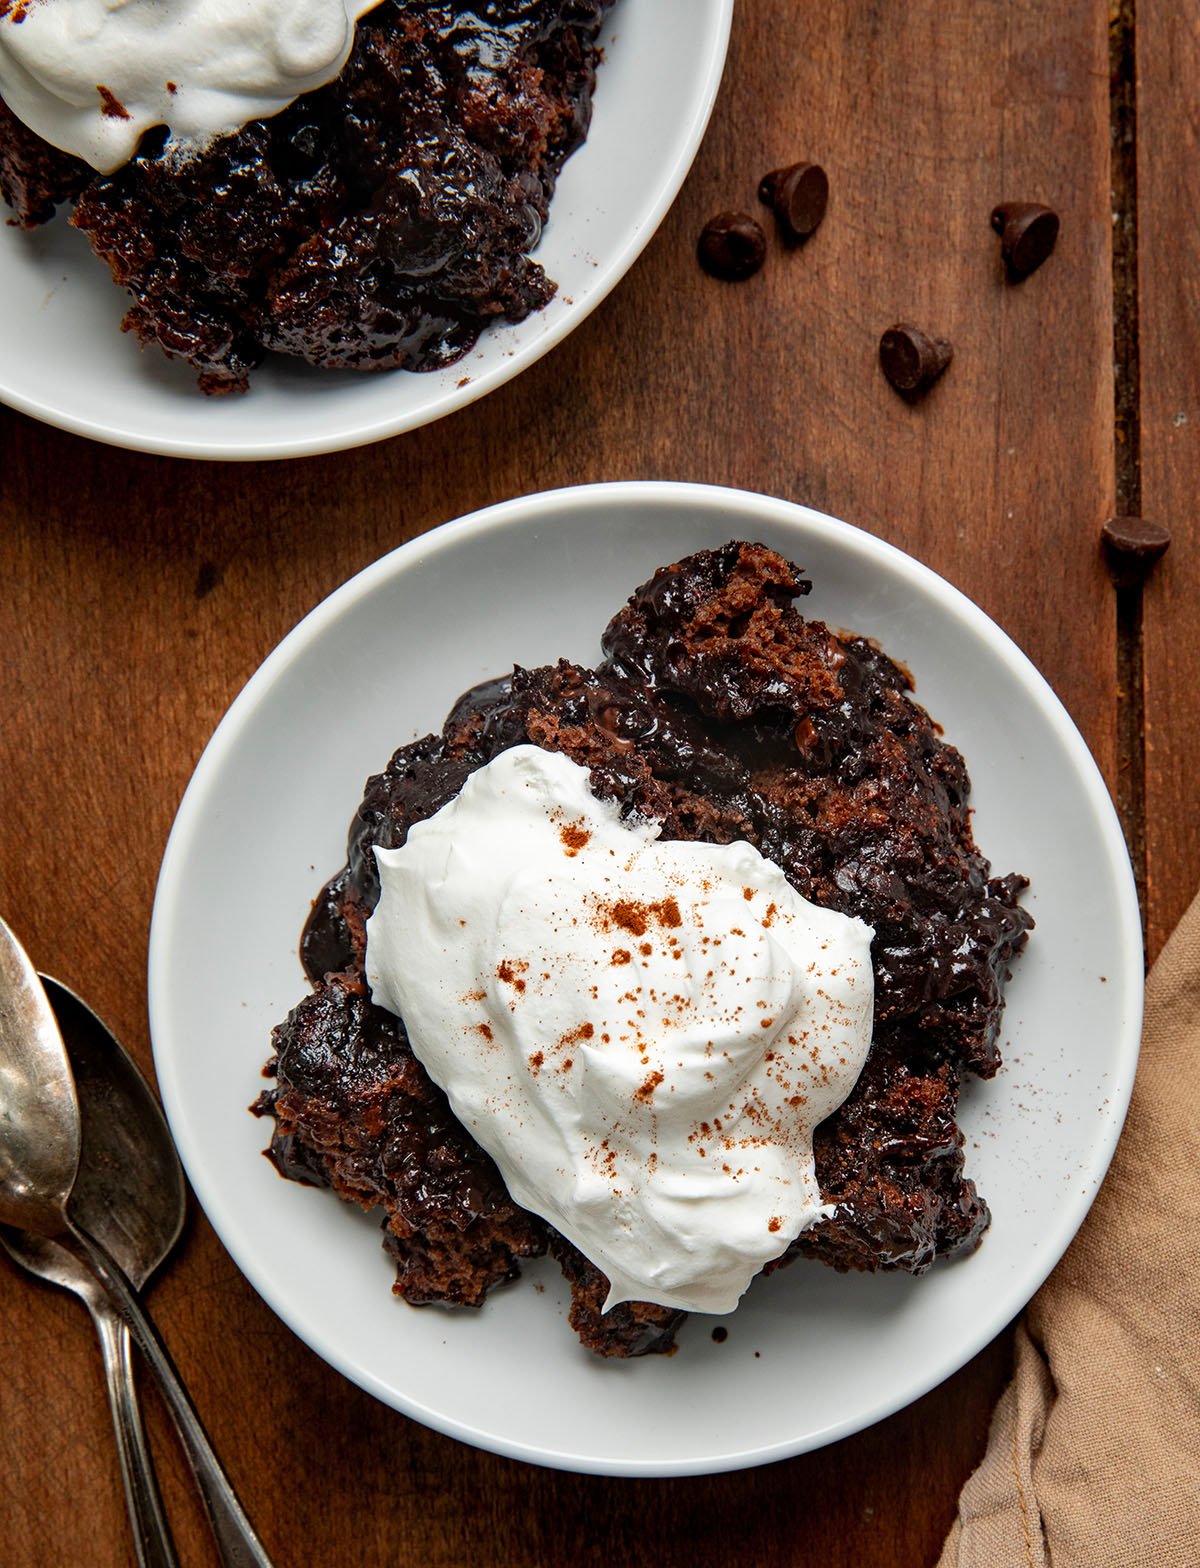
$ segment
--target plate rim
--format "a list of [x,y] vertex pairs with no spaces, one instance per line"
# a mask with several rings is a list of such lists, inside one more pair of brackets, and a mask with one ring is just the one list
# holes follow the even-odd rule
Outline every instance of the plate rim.
[[[642,212],[618,252],[597,273],[591,289],[581,302],[568,305],[550,327],[521,347],[498,356],[497,362],[461,386],[452,386],[419,411],[373,417],[351,433],[325,438],[318,433],[239,447],[187,435],[163,437],[141,435],[128,421],[107,421],[101,412],[90,418],[54,406],[41,397],[22,392],[9,371],[0,366],[0,403],[51,426],[104,444],[149,455],[235,462],[275,461],[349,451],[416,430],[463,409],[506,384],[554,349],[595,311],[633,267],[658,230],[679,193],[704,139],[722,80],[728,52],[735,0],[708,0],[713,7],[711,45],[698,78],[690,123],[677,155],[653,201]],[[385,374],[421,374],[396,370]]]
[[[196,764],[171,828],[156,887],[149,940],[148,995],[151,1039],[160,1094],[195,1196],[236,1266],[274,1313],[333,1368],[385,1404],[441,1433],[502,1456],[555,1469],[616,1477],[660,1478],[722,1473],[776,1462],[808,1452],[873,1426],[940,1385],[978,1354],[1032,1298],[1066,1251],[1089,1211],[1108,1170],[1128,1109],[1139,1053],[1144,993],[1141,922],[1134,876],[1115,807],[1092,753],[1058,696],[1013,639],[961,590],[907,552],[869,532],[804,504],[747,490],[680,481],[636,480],[574,486],[513,498],[449,521],[391,550],[345,581],[304,616],[270,652],[233,699]],[[682,503],[716,512],[727,508],[748,523],[754,511],[776,523],[794,521],[826,532],[859,556],[883,562],[936,596],[943,606],[992,648],[1051,723],[1066,749],[1097,823],[1120,894],[1115,912],[1124,969],[1112,994],[1129,998],[1128,1016],[1118,1035],[1114,1080],[1108,1087],[1109,1109],[1089,1147],[1086,1174],[1059,1209],[1053,1230],[1040,1237],[1037,1266],[1022,1275],[1019,1285],[993,1297],[988,1310],[949,1363],[910,1377],[873,1407],[869,1416],[853,1415],[798,1438],[708,1458],[615,1460],[545,1449],[504,1438],[438,1412],[388,1386],[367,1368],[349,1365],[339,1348],[297,1326],[288,1306],[227,1243],[204,1198],[209,1185],[180,1109],[182,1097],[171,1054],[159,1042],[167,1036],[164,1014],[172,904],[179,898],[187,845],[204,821],[200,808],[227,754],[240,738],[277,676],[332,623],[388,579],[485,531],[505,528],[513,519],[571,526],[573,513],[589,512],[604,502],[676,508]]]

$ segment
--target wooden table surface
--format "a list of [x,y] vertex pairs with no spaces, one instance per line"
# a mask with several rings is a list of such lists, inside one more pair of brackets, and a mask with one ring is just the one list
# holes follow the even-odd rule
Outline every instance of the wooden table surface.
[[[195,464],[114,451],[0,411],[0,793],[0,905],[37,960],[88,996],[149,1070],[144,961],[155,877],[173,814],[199,753],[229,701],[277,640],[322,597],[379,554],[454,516],[524,491],[636,476],[723,482],[805,501],[855,522],[925,560],[982,605],[1036,662],[1070,709],[1119,801],[1143,892],[1153,953],[1200,882],[1200,822],[1190,785],[1200,766],[1200,557],[1193,545],[1200,466],[1200,180],[1194,100],[1200,69],[1199,0],[1087,0],[740,0],[726,76],[708,136],[675,208],[630,276],[570,340],[503,390],[436,426],[359,452],[275,465]],[[249,1288],[194,1205],[182,1249],[150,1294],[153,1309],[239,1491],[279,1568],[483,1565],[923,1565],[933,1563],[1007,1370],[1007,1336],[911,1409],[827,1450],[751,1473],[658,1483],[570,1477],[478,1453],[411,1423],[352,1387],[290,1334]],[[76,1301],[19,1277],[0,1265],[0,1559],[15,1568],[132,1561],[92,1331]],[[759,175],[797,157],[824,164],[833,187],[827,222],[802,251],[772,248],[764,272],[741,286],[708,279],[693,259],[697,232],[715,210],[753,207]],[[908,319],[953,340],[954,365],[922,404],[910,407],[883,382],[875,358],[882,329]],[[1024,284],[1006,283],[987,218],[999,199],[1046,200],[1062,214],[1057,253]],[[1166,521],[1175,544],[1145,587],[1115,592],[1100,552],[1100,524],[1118,508]],[[214,1560],[159,1406],[149,1416],[184,1565]]]

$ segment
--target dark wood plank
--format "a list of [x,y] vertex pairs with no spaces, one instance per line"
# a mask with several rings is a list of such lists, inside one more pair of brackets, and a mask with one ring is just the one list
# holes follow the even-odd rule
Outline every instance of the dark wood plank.
[[[569,342],[511,386],[436,427],[363,452],[279,466],[201,467],[109,451],[0,413],[0,677],[8,697],[3,737],[0,902],[39,960],[88,994],[148,1066],[143,960],[156,870],[178,797],[219,714],[274,642],[327,591],[386,549],[453,515],[522,491],[588,480],[662,476],[738,484],[812,502],[905,546],[965,589],[1005,626],[1054,682],[1111,779],[1114,763],[1114,612],[1093,542],[1112,490],[1106,10],[1100,0],[836,0],[822,7],[758,0],[739,6],[730,66],[710,135],[682,197],[635,273]],[[1008,1353],[1003,1341],[914,1408],[831,1450],[754,1473],[690,1482],[632,1484],[555,1475],[471,1452],[404,1421],[343,1382],[280,1326],[240,1277],[199,1215],[183,1251],[154,1292],[154,1307],[229,1467],[279,1564],[647,1564],[757,1563],[904,1567],[932,1562],[982,1438]],[[129,1552],[89,1332],[77,1307],[0,1269],[6,1373],[0,1389],[0,1530],[12,1568],[52,1562],[125,1563]],[[740,288],[704,278],[692,258],[697,230],[715,209],[752,205],[760,173],[795,156],[822,161],[834,186],[828,222],[802,252],[773,248],[766,271]],[[987,215],[999,198],[1047,198],[1064,214],[1054,261],[1018,289],[1004,284]],[[956,362],[923,407],[908,407],[883,382],[874,359],[881,330],[902,317],[953,338]],[[187,1565],[211,1559],[174,1457],[166,1481]]]
[[1200,595],[1200,293],[1200,135],[1195,108],[1195,85],[1200,67],[1200,7],[1192,0],[1137,0],[1141,484],[1143,515],[1160,519],[1172,529],[1172,547],[1147,584],[1144,598],[1146,753],[1147,911],[1151,956],[1157,952],[1200,885],[1200,825],[1195,808],[1200,767],[1200,653],[1194,628]]

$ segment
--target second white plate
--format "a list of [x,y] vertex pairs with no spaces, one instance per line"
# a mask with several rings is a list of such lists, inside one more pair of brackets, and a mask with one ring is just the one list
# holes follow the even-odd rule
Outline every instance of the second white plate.
[[33,234],[0,224],[0,293],[5,301],[5,330],[0,339],[0,400],[48,422],[96,439],[149,452],[204,458],[246,459],[291,457],[357,446],[418,427],[466,405],[516,375],[560,341],[594,309],[640,255],[676,196],[704,134],[724,64],[734,0],[621,0],[607,21],[589,141],[565,165],[537,259],[560,287],[549,307],[518,326],[490,328],[462,362],[431,374],[322,372],[275,355],[255,374],[246,397],[204,398],[192,371],[119,331],[128,302],[81,234],[68,227],[65,211]]

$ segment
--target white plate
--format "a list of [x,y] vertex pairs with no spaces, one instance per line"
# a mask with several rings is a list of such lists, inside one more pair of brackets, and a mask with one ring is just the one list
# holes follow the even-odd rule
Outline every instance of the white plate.
[[68,227],[65,212],[32,235],[0,223],[0,293],[5,301],[5,330],[0,339],[0,401],[62,428],[136,450],[200,458],[279,458],[350,448],[415,428],[474,401],[538,359],[584,319],[625,274],[651,238],[683,182],[709,119],[724,61],[734,0],[621,0],[606,24],[589,141],[565,165],[537,259],[560,287],[549,307],[518,326],[491,328],[461,362],[431,374],[320,372],[274,355],[254,376],[247,397],[204,398],[191,370],[118,330],[129,301],[82,235]]
[[[565,1468],[625,1475],[695,1474],[771,1461],[848,1435],[913,1400],[962,1365],[1022,1307],[1069,1244],[1104,1174],[1124,1116],[1137,1056],[1142,992],[1139,914],[1124,845],[1104,784],[1068,715],[1025,657],[982,612],[933,573],[879,540],[804,507],[740,492],[674,484],[620,484],[533,495],[429,533],[374,564],[317,607],[276,649],[238,697],[203,756],[178,814],[159,881],[150,946],[151,1021],[159,1083],[186,1168],[205,1211],[248,1279],[306,1343],[369,1392],[431,1426],[497,1452]],[[300,928],[320,882],[344,861],[344,831],[367,778],[403,742],[437,726],[462,689],[517,662],[594,661],[606,619],[658,565],[734,537],[758,538],[796,560],[815,580],[804,612],[873,637],[915,673],[918,696],[965,754],[974,782],[976,837],[999,873],[1020,869],[1034,880],[1027,902],[1039,923],[1009,990],[1004,1071],[965,1094],[968,1169],[993,1207],[993,1225],[975,1256],[921,1278],[846,1276],[803,1260],[755,1284],[716,1345],[711,1318],[690,1318],[675,1357],[606,1364],[580,1349],[564,1318],[567,1294],[552,1265],[494,1296],[478,1314],[412,1309],[393,1297],[377,1224],[329,1194],[282,1181],[260,1154],[269,1128],[248,1115],[273,1026],[306,991],[296,953]]]

